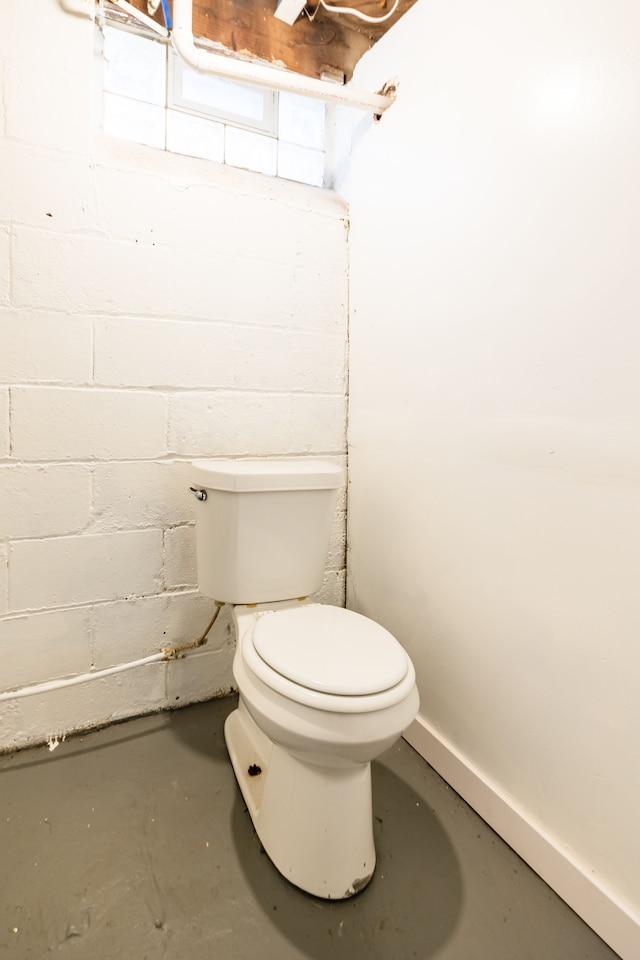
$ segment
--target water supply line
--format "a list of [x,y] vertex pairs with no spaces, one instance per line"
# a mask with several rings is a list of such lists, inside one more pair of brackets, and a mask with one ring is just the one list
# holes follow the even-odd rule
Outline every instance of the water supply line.
[[141,666],[153,663],[181,659],[189,652],[204,645],[224,603],[220,601],[215,601],[216,609],[206,629],[198,639],[186,644],[163,650],[143,658],[99,670],[77,675],[73,677],[40,683],[15,690],[0,692],[0,702],[5,702],[69,687],[115,674]]
[[273,67],[232,58],[196,47],[193,35],[192,20],[192,0],[173,0],[173,29],[171,33],[171,41],[176,51],[189,66],[198,71],[234,80],[307,96],[350,107],[369,110],[379,117],[394,101],[394,96],[388,93],[368,93],[351,87],[300,75]]
[[185,656],[187,652],[197,648],[205,644],[209,633],[215,623],[217,618],[224,603],[223,601],[215,601],[216,607],[213,615],[208,625],[202,635],[196,640],[190,643],[163,651],[164,659],[169,660],[179,659]]

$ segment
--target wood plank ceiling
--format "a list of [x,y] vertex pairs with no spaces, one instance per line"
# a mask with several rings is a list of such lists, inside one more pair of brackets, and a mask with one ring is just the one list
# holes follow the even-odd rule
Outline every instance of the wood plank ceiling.
[[[318,0],[312,0],[291,27],[275,18],[276,0],[193,0],[193,30],[196,41],[200,38],[222,46],[229,55],[257,60],[286,68],[300,74],[316,78],[329,76],[350,81],[357,62],[406,12],[417,0],[400,0],[396,12],[382,24],[371,24],[353,16],[326,11]],[[391,8],[393,0],[326,0],[332,4],[353,7],[372,17],[383,17]],[[147,14],[147,0],[130,0],[133,6]],[[159,23],[164,24],[162,10],[159,6],[154,18]]]

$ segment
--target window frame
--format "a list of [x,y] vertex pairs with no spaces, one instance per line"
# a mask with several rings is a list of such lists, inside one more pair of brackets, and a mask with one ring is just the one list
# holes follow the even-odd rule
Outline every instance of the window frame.
[[167,94],[167,108],[221,122],[242,129],[278,138],[278,91],[269,88],[253,85],[230,79],[216,78],[220,83],[229,83],[235,87],[248,90],[262,98],[263,106],[263,121],[255,120],[247,116],[192,100],[182,93],[184,72],[198,73],[184,63],[171,47],[168,47]]

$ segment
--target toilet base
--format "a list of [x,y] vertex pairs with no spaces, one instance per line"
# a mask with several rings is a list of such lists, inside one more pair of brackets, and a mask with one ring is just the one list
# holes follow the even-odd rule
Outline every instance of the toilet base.
[[225,724],[225,738],[234,771],[257,834],[271,860],[286,879],[308,893],[327,899],[343,899],[353,896],[366,886],[374,872],[375,858],[372,824],[371,771],[369,763],[338,767],[323,767],[308,763],[290,754],[269,739],[258,727],[240,697],[239,707],[229,715]]

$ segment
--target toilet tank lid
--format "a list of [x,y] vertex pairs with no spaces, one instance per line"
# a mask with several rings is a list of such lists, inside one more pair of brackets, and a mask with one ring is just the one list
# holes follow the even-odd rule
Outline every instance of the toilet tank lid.
[[396,638],[379,624],[356,612],[323,604],[310,604],[299,607],[264,613],[257,621],[253,633],[253,646],[260,657],[269,667],[300,686],[320,692],[348,696],[362,696],[380,693],[395,686],[404,679],[409,668],[408,656]]
[[205,459],[193,461],[191,467],[191,477],[193,482],[207,489],[238,492],[315,489],[335,489],[345,481],[342,468],[329,462],[311,459],[300,458],[284,460],[257,460]]

